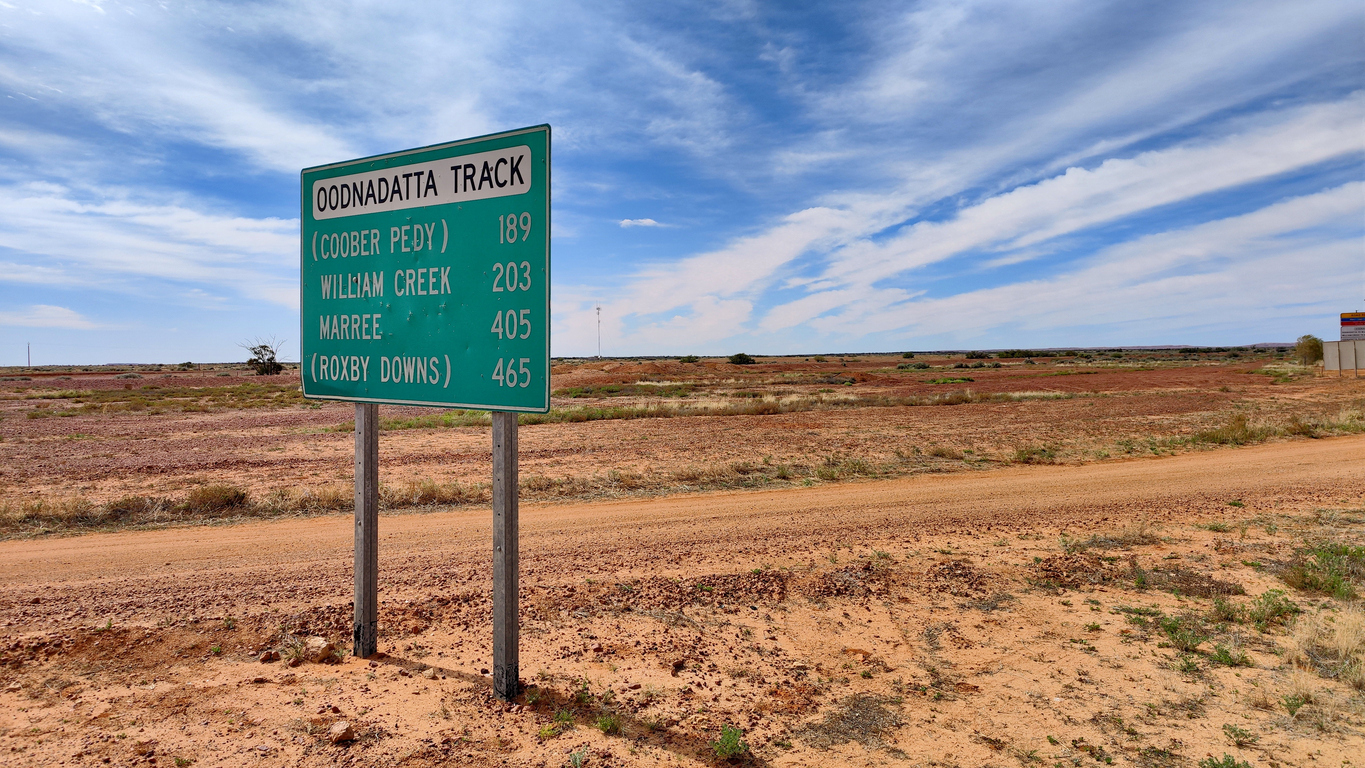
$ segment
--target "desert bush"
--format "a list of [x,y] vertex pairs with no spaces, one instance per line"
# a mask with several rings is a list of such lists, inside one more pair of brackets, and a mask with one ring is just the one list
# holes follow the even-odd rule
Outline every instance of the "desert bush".
[[695,355],[684,355],[686,356],[679,357],[677,361],[684,363],[694,363],[699,362],[699,357]]
[[1253,768],[1250,764],[1244,761],[1239,761],[1229,754],[1225,753],[1221,760],[1212,757],[1208,757],[1198,763],[1199,768]]
[[223,484],[212,484],[194,489],[186,496],[185,507],[189,512],[199,515],[213,515],[243,508],[248,504],[248,495],[246,491],[233,485]]
[[965,358],[971,360],[981,360],[990,358],[990,354],[982,351],[973,351],[966,353]]
[[619,716],[615,714],[603,714],[596,719],[595,723],[595,727],[605,735],[619,735],[621,731],[621,721]]
[[1276,624],[1283,625],[1289,617],[1299,612],[1298,606],[1288,599],[1282,590],[1271,589],[1259,596],[1247,606],[1244,614],[1247,620],[1254,624],[1260,630],[1264,632],[1270,626]]
[[741,352],[732,355],[727,358],[729,363],[739,365],[750,365],[755,364],[756,360],[751,356],[745,353]]
[[1208,654],[1211,661],[1230,667],[1253,667],[1253,663],[1246,653],[1235,647],[1229,647],[1222,644],[1215,644],[1213,651]]
[[1356,546],[1342,542],[1322,541],[1298,549],[1290,563],[1281,574],[1281,579],[1287,584],[1297,589],[1329,595],[1338,599],[1353,599],[1357,594],[1356,584],[1365,581],[1365,546]]
[[1243,620],[1244,612],[1241,608],[1231,603],[1223,597],[1215,596],[1208,616],[1211,621],[1222,623],[1239,623]]
[[1202,643],[1208,639],[1198,618],[1192,615],[1177,617],[1164,617],[1159,621],[1161,628],[1175,648],[1186,653],[1194,653]]
[[241,345],[251,354],[245,364],[254,370],[257,375],[273,375],[282,372],[283,367],[277,360],[277,353],[280,343],[272,339],[256,339],[254,344],[245,344]]
[[1311,365],[1323,359],[1323,343],[1321,339],[1309,333],[1298,338],[1294,348],[1294,357],[1303,365]]

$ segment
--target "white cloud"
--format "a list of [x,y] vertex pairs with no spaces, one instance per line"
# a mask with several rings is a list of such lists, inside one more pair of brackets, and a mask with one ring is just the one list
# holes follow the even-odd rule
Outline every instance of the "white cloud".
[[79,313],[65,307],[39,304],[30,306],[24,310],[0,312],[0,326],[12,326],[65,329],[70,330],[93,330],[104,327],[84,317]]
[[624,219],[619,222],[619,226],[623,228],[638,227],[660,227],[665,226],[651,218],[641,218],[639,219]]
[[1358,94],[1343,101],[1294,111],[1279,124],[1217,140],[1143,153],[1132,158],[1107,160],[1095,169],[1069,168],[1062,175],[987,199],[946,222],[923,222],[883,244],[855,247],[836,257],[825,276],[828,281],[866,284],[973,249],[1014,250],[1144,210],[1247,183],[1363,149],[1359,127],[1365,116],[1365,100]]
[[[918,223],[888,237],[879,235],[912,201],[894,194],[850,196],[845,206],[812,208],[790,216],[765,231],[738,239],[720,250],[641,270],[606,303],[612,316],[621,319],[621,336],[612,340],[617,349],[644,351],[663,338],[675,322],[692,322],[691,344],[706,344],[756,331],[771,333],[802,327],[820,333],[875,332],[896,315],[888,311],[924,293],[922,289],[877,288],[879,282],[964,253],[985,252],[980,261],[1000,264],[1047,255],[1054,239],[1146,210],[1244,184],[1361,150],[1359,131],[1365,100],[1358,94],[1340,101],[1289,110],[1276,120],[1236,134],[1105,161],[1093,169],[1072,168],[1055,177],[985,199],[945,221]],[[763,295],[775,286],[803,291],[806,295],[766,308]],[[794,261],[804,258],[824,266],[811,278],[787,275]],[[713,323],[705,314],[724,306],[724,322]],[[740,306],[755,308],[749,315],[736,314]]]
[[933,299],[902,302],[876,291],[872,301],[884,304],[886,311],[877,314],[853,313],[813,321],[821,332],[841,336],[899,330],[909,337],[944,334],[978,338],[995,328],[1009,327],[1013,333],[1109,324],[1150,333],[1155,330],[1175,332],[1212,321],[1228,327],[1262,321],[1266,316],[1301,313],[1305,308],[1330,302],[1340,284],[1360,281],[1362,228],[1359,219],[1365,184],[1355,183],[1287,200],[1247,214],[1144,237],[1101,250],[1075,270],[1052,278],[1028,281]]
[[90,190],[76,190],[46,182],[0,188],[0,231],[8,248],[29,258],[10,258],[23,266],[0,273],[0,281],[69,287],[113,279],[115,288],[124,287],[129,279],[152,278],[188,283],[208,283],[241,295],[290,307],[297,306],[298,220],[268,218],[258,219],[199,211],[174,202],[135,200],[127,190],[100,190],[111,197],[90,199]]

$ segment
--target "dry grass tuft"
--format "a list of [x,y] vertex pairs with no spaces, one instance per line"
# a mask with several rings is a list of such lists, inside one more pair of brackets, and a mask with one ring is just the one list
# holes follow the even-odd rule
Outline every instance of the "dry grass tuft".
[[224,484],[214,484],[192,489],[185,500],[186,511],[199,516],[211,516],[236,510],[248,506],[249,496],[246,491],[235,486]]
[[798,735],[813,746],[824,749],[853,741],[869,748],[877,748],[884,745],[883,734],[901,725],[902,721],[898,714],[887,707],[893,700],[866,694],[859,694],[847,698],[831,711],[827,712],[822,721],[806,725]]
[[482,489],[454,481],[442,483],[428,478],[399,485],[382,485],[381,490],[381,504],[390,508],[458,505],[484,502],[488,498]]
[[1153,530],[1147,520],[1139,520],[1131,526],[1120,531],[1093,535],[1088,539],[1082,541],[1063,538],[1063,550],[1070,553],[1084,552],[1089,549],[1129,549],[1133,547],[1159,544],[1163,541]]
[[1357,605],[1349,605],[1334,616],[1326,613],[1319,613],[1299,619],[1293,627],[1286,660],[1301,669],[1314,671],[1326,678],[1343,680],[1359,691],[1365,690],[1365,612]]

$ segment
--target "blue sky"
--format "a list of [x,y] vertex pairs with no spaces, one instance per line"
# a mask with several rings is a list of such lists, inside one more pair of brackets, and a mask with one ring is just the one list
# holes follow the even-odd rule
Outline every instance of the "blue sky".
[[553,351],[558,357],[596,353],[595,306],[601,305],[604,354],[774,353],[1186,343],[1228,345],[1337,335],[1337,313],[1365,306],[1365,7],[1357,2],[1216,2],[594,3],[208,3],[0,0],[0,364],[23,364],[25,342],[34,343],[34,364],[241,360],[240,342],[275,335],[289,360],[297,356],[298,176],[301,167],[547,122],[554,126]]

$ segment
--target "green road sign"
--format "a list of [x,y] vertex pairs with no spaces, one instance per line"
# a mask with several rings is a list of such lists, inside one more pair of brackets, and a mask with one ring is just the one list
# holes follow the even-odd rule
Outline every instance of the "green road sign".
[[546,125],[307,169],[302,172],[301,303],[301,364],[305,398],[534,412],[549,410],[550,128]]

